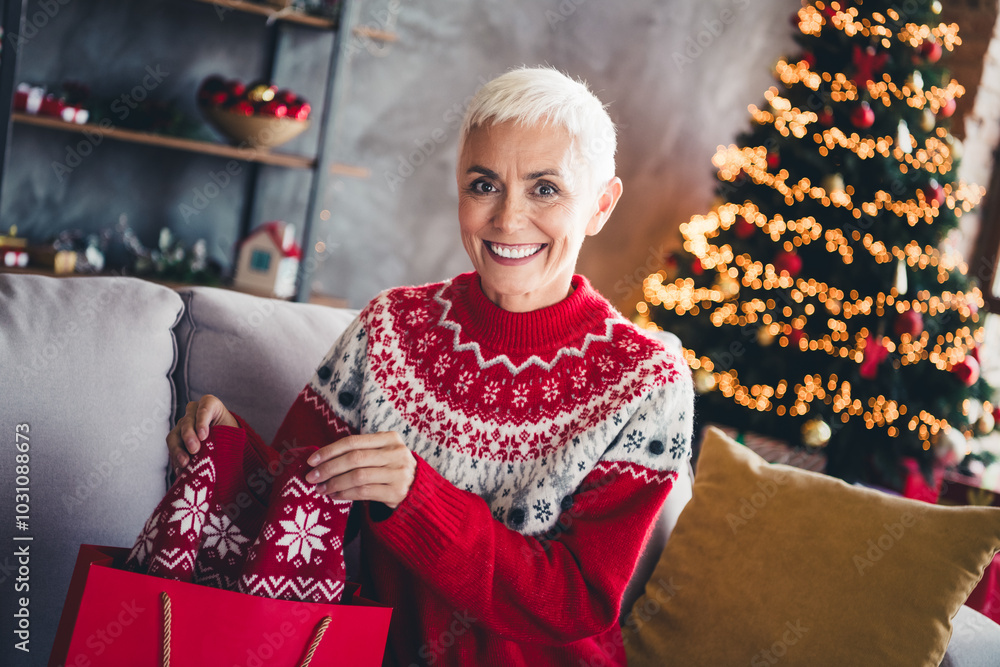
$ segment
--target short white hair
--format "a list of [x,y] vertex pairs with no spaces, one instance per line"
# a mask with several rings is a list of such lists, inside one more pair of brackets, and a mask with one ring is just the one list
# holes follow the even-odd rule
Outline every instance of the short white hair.
[[523,126],[549,124],[565,128],[572,137],[576,147],[590,166],[592,176],[600,186],[607,184],[615,175],[616,129],[604,105],[583,81],[575,80],[551,67],[520,67],[498,76],[481,87],[474,96],[466,112],[459,136],[459,153],[464,149],[467,136],[473,128],[497,124],[512,120]]

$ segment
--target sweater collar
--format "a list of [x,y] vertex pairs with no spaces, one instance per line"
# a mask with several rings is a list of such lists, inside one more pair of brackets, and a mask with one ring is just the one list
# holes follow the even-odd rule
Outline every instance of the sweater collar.
[[520,313],[507,311],[494,304],[483,292],[479,275],[474,271],[456,277],[453,282],[454,291],[451,311],[446,317],[460,325],[470,339],[500,353],[526,354],[559,348],[579,340],[583,335],[594,330],[602,322],[612,314],[611,306],[591,285],[583,275],[574,275],[571,281],[574,291],[560,302],[538,310]]

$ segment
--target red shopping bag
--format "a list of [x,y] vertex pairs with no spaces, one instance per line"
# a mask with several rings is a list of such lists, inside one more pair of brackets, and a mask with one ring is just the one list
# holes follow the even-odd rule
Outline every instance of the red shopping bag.
[[124,548],[81,545],[48,666],[194,667],[199,666],[283,667],[346,665],[363,667],[381,665],[392,610],[357,596],[357,585],[348,582],[341,604],[308,603],[266,598],[120,570],[130,550]]

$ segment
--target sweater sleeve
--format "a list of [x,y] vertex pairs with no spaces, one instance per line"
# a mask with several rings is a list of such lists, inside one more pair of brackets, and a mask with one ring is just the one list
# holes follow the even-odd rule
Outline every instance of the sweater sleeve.
[[373,532],[457,609],[464,609],[486,628],[510,641],[556,645],[570,643],[608,630],[617,622],[622,596],[678,471],[689,457],[692,432],[693,391],[689,372],[651,390],[639,404],[592,472],[564,505],[556,528],[538,536],[524,536],[494,519],[486,502],[473,493],[458,489],[418,456],[416,476],[407,497],[389,518],[372,524]]

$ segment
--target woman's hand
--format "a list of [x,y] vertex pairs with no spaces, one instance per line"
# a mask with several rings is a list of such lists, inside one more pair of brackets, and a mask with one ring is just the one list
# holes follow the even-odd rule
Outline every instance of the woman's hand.
[[190,456],[200,451],[201,443],[208,435],[210,427],[217,424],[235,427],[240,425],[218,398],[207,393],[198,402],[188,402],[185,416],[180,419],[166,438],[170,460],[176,472],[182,469],[190,462]]
[[405,499],[415,476],[416,460],[397,432],[390,431],[370,434],[347,436],[318,450],[307,461],[315,468],[305,477],[308,482],[318,483],[317,492],[327,494],[336,499],[357,501],[366,500],[381,502],[394,510]]

